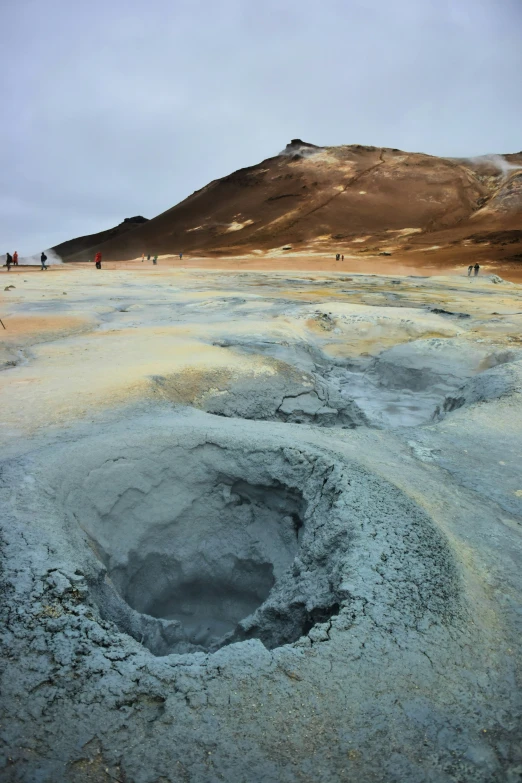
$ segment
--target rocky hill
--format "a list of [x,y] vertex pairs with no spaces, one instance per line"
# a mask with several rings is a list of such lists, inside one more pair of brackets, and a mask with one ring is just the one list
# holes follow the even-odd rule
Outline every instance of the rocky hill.
[[110,240],[116,239],[149,221],[146,217],[139,216],[129,218],[125,218],[123,222],[113,228],[93,234],[75,238],[64,242],[52,248],[63,260],[67,261],[76,254],[81,253],[88,257],[92,260],[93,254],[99,246]]
[[459,245],[462,251],[473,249],[474,257],[522,260],[522,152],[469,159],[450,159],[392,149],[360,145],[321,147],[295,139],[278,155],[214,181],[159,216],[125,231],[124,223],[109,232],[65,243],[54,249],[66,260],[84,261],[91,255],[84,239],[94,240],[107,260],[125,260],[145,253],[174,254],[181,252],[209,255],[229,255],[270,251],[318,253],[373,254],[428,249],[451,255]]

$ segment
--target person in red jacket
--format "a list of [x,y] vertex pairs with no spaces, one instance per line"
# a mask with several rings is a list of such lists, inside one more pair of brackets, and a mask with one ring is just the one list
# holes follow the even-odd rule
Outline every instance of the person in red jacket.
[[19,266],[18,265],[18,253],[16,250],[13,255],[13,265]]
[[95,256],[95,264],[97,269],[101,269],[102,256],[101,252],[98,251]]

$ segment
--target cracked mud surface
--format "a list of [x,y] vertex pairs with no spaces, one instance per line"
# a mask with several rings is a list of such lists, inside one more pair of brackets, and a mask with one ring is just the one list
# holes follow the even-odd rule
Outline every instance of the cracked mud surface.
[[[0,372],[3,432],[0,489],[2,496],[2,780],[11,781],[281,781],[516,782],[521,776],[520,633],[522,498],[521,469],[522,295],[518,286],[484,280],[322,276],[246,273],[96,273],[68,269],[4,294],[10,351],[25,358]],[[44,298],[48,330],[31,321]]]

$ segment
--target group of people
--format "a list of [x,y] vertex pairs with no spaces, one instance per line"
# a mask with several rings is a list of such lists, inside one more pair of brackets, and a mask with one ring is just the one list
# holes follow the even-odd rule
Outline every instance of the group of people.
[[[7,271],[10,271],[11,266],[19,266],[18,253],[16,250],[13,255],[6,253],[6,263]],[[42,251],[40,259],[41,267],[41,271],[49,269],[46,264],[47,258],[46,254]]]
[[[6,263],[7,271],[10,271],[11,266],[19,266],[18,253],[16,250],[13,255],[6,253]],[[46,264],[47,258],[46,254],[42,251],[40,260],[41,266],[41,271],[49,269]]]
[[[11,265],[18,266],[18,253],[16,250],[12,256],[9,252],[6,255],[6,263],[7,271],[10,271]],[[477,261],[474,265],[470,264],[468,267],[468,276],[471,276],[473,271],[475,276],[479,275],[480,266]],[[95,255],[95,265],[97,269],[101,269],[102,259],[102,254],[99,250]],[[47,257],[43,251],[40,259],[42,272],[48,268],[46,264]],[[344,261],[344,255],[339,253],[335,255],[336,261]],[[152,263],[156,266],[158,258],[157,254],[152,257]],[[150,252],[147,256],[147,261],[151,261],[151,255]],[[143,252],[142,257],[142,263],[145,259],[145,255]],[[179,253],[180,261],[182,258],[183,254]]]
[[[95,264],[97,269],[101,269],[102,255],[99,250],[95,255],[95,260],[94,258]],[[158,258],[158,254],[155,254],[152,258],[152,264],[157,265]],[[151,261],[151,254],[149,253],[146,257],[147,261]],[[146,254],[142,253],[141,261],[144,262],[145,260],[145,255]],[[179,253],[180,260],[182,259],[183,253]]]
[[[157,265],[158,256],[157,254],[153,256],[152,261],[154,265]],[[151,253],[147,254],[147,261],[151,260]],[[145,259],[145,255],[143,252],[141,260],[143,263]],[[182,260],[183,254],[181,251],[178,255],[179,255],[180,260]]]
[[[18,254],[16,250],[12,256],[9,252],[6,255],[6,263],[7,271],[10,271],[10,267],[13,265],[18,266]],[[99,250],[95,255],[94,260],[96,268],[101,270],[102,266],[102,254]],[[46,264],[47,257],[44,252],[42,252],[40,262],[41,260],[41,269],[46,271],[48,267]],[[158,260],[158,256],[157,254],[152,257],[153,264],[156,265]],[[151,255],[150,252],[147,256],[147,260],[151,261]],[[180,261],[182,258],[184,253],[179,253]],[[145,254],[142,254],[142,263],[145,259]]]
[[9,252],[7,253],[6,254],[6,263],[7,271],[10,271],[11,264],[12,265],[18,266],[18,253],[16,250],[12,256]]

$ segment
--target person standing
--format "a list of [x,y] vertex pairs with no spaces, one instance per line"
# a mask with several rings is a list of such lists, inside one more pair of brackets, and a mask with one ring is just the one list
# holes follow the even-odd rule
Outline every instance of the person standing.
[[45,262],[46,262],[47,258],[46,254],[43,252],[42,251],[40,260],[41,262],[41,271],[46,270],[48,268]]
[[97,269],[101,269],[102,257],[102,255],[100,251],[98,251],[95,256],[95,265]]
[[144,262],[144,259],[145,255],[146,254],[142,253],[142,257],[141,261]]
[[10,268],[13,262],[13,259],[10,253],[6,253],[6,264],[7,270],[9,273],[10,269]]
[[468,267],[468,276],[472,276],[471,275],[473,269],[473,265],[470,264]]
[[480,266],[477,261],[474,266],[474,274],[476,277],[479,273]]
[[150,261],[151,256],[150,253],[147,255],[147,261]]
[[184,253],[180,252],[179,255],[180,260],[182,260],[183,254]]
[[18,253],[16,250],[13,255],[13,265],[19,266],[18,265]]
[[344,254],[341,255],[341,259],[344,263]]
[[156,255],[158,254],[154,255],[153,260],[153,264],[156,265],[157,263],[158,255]]

